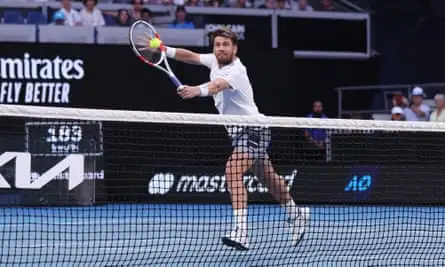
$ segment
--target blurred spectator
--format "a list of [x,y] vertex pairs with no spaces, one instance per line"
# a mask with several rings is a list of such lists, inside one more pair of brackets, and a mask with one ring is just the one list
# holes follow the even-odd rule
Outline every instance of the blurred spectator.
[[236,8],[248,8],[252,7],[251,3],[246,0],[237,0],[237,1],[231,4],[229,4],[229,7]]
[[222,0],[203,0],[204,4],[204,6],[209,7],[221,7],[222,5]]
[[397,106],[403,108],[407,108],[409,105],[409,103],[406,97],[404,97],[402,93],[395,93],[393,96],[392,100],[392,104],[393,106]]
[[152,14],[151,10],[147,8],[143,8],[141,12],[142,20],[143,20],[151,24],[152,24]]
[[404,113],[402,108],[398,106],[396,106],[392,108],[391,113],[391,120],[396,121],[403,121],[405,120]]
[[[326,138],[326,131],[323,129],[306,129],[304,132],[305,137],[306,137],[310,144],[314,146],[319,149],[324,149],[324,145]],[[321,101],[314,101],[313,103],[312,112],[306,117],[311,118],[327,118],[327,117],[323,112],[323,105]]]
[[[129,4],[133,2],[132,0],[114,0],[111,2],[116,3],[125,4]],[[142,2],[141,0],[142,4],[147,4],[151,1],[149,0],[142,0]],[[105,1],[109,1],[107,0],[102,0]]]
[[205,1],[205,5],[208,7],[215,7],[215,8],[223,6],[222,5],[222,0],[207,0],[209,1]]
[[[138,20],[142,18],[142,14],[143,2],[142,0],[132,0],[132,9],[129,14],[131,18],[131,19],[129,20],[134,21]],[[152,4],[156,4],[160,3],[156,0],[153,0]]]
[[175,20],[173,21],[174,22],[167,27],[172,28],[190,29],[194,29],[195,27],[193,23],[188,21],[186,21],[186,14],[187,16],[186,10],[184,6],[178,6],[176,10]]
[[59,11],[63,12],[65,16],[65,25],[72,26],[81,26],[82,24],[82,20],[78,11],[72,9],[72,1],[70,0],[61,0],[61,3],[62,7]]
[[275,0],[265,0],[264,4],[260,5],[259,8],[264,9],[274,9],[275,7]]
[[290,9],[290,7],[286,1],[287,0],[277,0],[276,4],[276,8],[282,10],[286,9]]
[[[113,16],[116,20],[118,25],[122,26],[126,26],[131,25],[134,21],[142,19],[143,14],[143,4],[147,2],[146,1],[140,0],[131,0],[132,8],[130,11],[126,11],[126,15],[128,15],[128,19],[125,19],[125,14],[122,13],[122,9],[116,12],[114,11],[105,11],[104,13],[108,15]],[[153,0],[150,4],[160,4],[161,2],[157,0]],[[121,16],[123,17],[121,20]]]
[[162,0],[163,2],[163,4],[172,4],[176,6],[181,6],[185,5],[185,1],[183,0]]
[[81,11],[80,14],[82,20],[82,24],[85,26],[103,26],[105,25],[105,21],[103,16],[100,10],[96,7],[97,3],[98,0],[83,0],[84,7]]
[[205,5],[199,0],[187,0],[186,3],[187,6],[194,7],[202,7]]
[[63,12],[59,10],[60,11],[56,11],[53,15],[53,21],[52,25],[65,25],[65,21],[66,17],[64,12],[63,14]]
[[118,12],[117,21],[117,25],[120,26],[130,26],[131,24],[129,13],[128,11],[124,9],[120,9]]
[[298,0],[298,1],[295,8],[296,11],[313,11],[313,7],[312,6],[308,4],[308,0]]
[[423,89],[420,87],[416,87],[412,89],[411,99],[411,103],[409,107],[404,110],[405,117],[407,121],[428,121],[429,119],[430,111],[430,107],[422,102],[425,95]]
[[319,8],[323,11],[333,11],[335,9],[333,5],[333,1],[331,0],[322,0],[320,1],[321,7]]
[[436,94],[434,98],[435,102],[436,108],[432,113],[430,119],[430,121],[437,122],[445,122],[445,94]]
[[[305,155],[305,160],[315,162],[321,162],[325,161],[326,157],[325,152],[325,145],[327,134],[324,129],[304,129],[304,136],[308,142],[304,144],[303,148]],[[311,118],[328,118],[323,112],[323,104],[319,101],[314,101],[313,103],[312,112],[306,117]]]

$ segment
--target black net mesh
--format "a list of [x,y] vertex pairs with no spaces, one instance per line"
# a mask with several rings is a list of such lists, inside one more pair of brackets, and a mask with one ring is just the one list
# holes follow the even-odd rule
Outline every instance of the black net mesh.
[[[149,122],[130,122],[110,113],[114,121],[91,121],[25,118],[1,118],[0,123],[0,175],[0,241],[2,245],[0,260],[2,266],[442,266],[445,262],[445,219],[444,134],[440,132],[405,131],[373,130],[371,121],[367,130],[309,129],[302,127],[227,127],[216,125]],[[274,179],[275,171],[285,190],[281,191],[279,182],[266,184],[267,179]],[[289,191],[296,207],[285,197]],[[80,165],[83,169],[82,179],[78,180]],[[243,197],[248,197],[247,209],[242,202]],[[266,163],[270,160],[273,171]],[[350,122],[340,121],[344,126]]]

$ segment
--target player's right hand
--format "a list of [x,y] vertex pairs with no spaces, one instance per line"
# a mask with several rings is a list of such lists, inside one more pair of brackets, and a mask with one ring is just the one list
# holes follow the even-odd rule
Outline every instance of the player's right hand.
[[[199,87],[193,86],[181,86],[183,87],[178,87],[178,91],[177,92],[180,97],[184,99],[189,99],[200,96],[201,93]],[[182,89],[179,89],[180,88]]]

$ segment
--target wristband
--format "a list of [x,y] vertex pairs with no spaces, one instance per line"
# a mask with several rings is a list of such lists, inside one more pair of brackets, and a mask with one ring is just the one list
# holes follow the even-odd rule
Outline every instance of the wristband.
[[172,58],[174,58],[176,54],[176,48],[174,48],[166,46],[166,53],[167,57]]
[[209,83],[204,84],[199,86],[200,90],[200,95],[201,97],[205,97],[209,95],[208,84]]

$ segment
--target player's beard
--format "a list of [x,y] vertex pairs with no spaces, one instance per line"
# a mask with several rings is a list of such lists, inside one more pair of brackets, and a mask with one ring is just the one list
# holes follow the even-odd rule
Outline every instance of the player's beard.
[[221,65],[226,65],[230,64],[233,60],[233,53],[228,53],[230,54],[225,54],[221,57],[218,57],[217,55],[218,64]]

